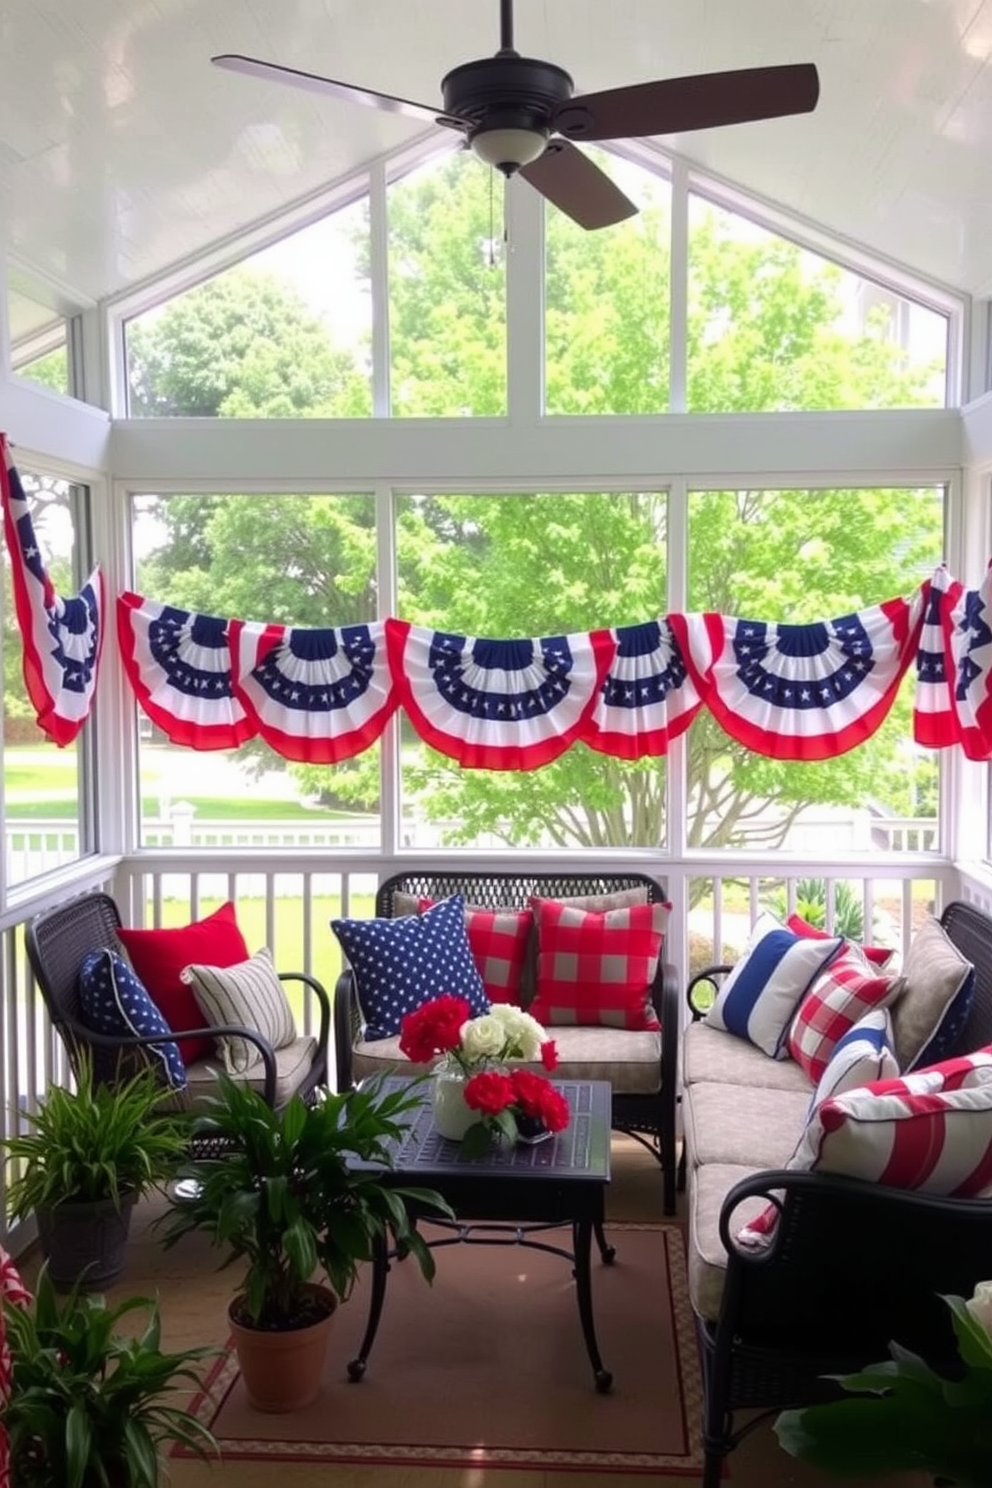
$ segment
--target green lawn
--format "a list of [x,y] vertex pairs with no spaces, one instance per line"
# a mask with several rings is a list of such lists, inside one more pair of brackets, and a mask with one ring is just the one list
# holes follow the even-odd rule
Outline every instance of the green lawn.
[[[308,808],[297,802],[286,800],[267,800],[258,798],[206,797],[183,795],[194,808],[197,819],[210,821],[221,820],[242,821],[249,817],[251,821],[291,820],[324,821],[361,819],[361,814]],[[11,801],[8,794],[8,821],[48,819],[55,820],[76,820],[77,808],[75,798],[67,800],[39,800],[28,802]],[[142,803],[143,819],[158,819],[159,803],[156,797],[145,797]]]

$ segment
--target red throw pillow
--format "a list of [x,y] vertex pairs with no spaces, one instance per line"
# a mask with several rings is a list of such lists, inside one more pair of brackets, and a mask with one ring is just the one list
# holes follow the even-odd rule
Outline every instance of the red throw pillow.
[[536,993],[528,1012],[546,1027],[596,1026],[637,1031],[655,1031],[660,1026],[650,997],[671,905],[666,903],[636,905],[603,913],[586,911],[554,901],[531,898],[538,934]]
[[[466,932],[472,956],[483,982],[485,993],[491,1003],[508,1003],[519,1006],[521,1002],[521,984],[532,921],[531,911],[504,908],[489,910],[467,905],[465,909]],[[417,903],[419,912],[432,907],[436,901],[422,896]]]
[[[234,903],[229,901],[205,918],[183,927],[151,929],[121,928],[118,933],[135,971],[172,1030],[202,1027],[206,1021],[191,987],[179,979],[185,967],[193,963],[227,967],[249,960],[250,953],[236,920]],[[186,1064],[215,1053],[214,1039],[204,1037],[177,1041],[180,1052]]]
[[[828,932],[811,924],[798,914],[794,913],[787,918],[787,927],[795,934],[809,938],[820,939],[833,938]],[[893,953],[892,949],[878,946],[868,946],[854,942],[848,942],[857,945],[868,960],[878,966],[886,966]],[[841,933],[835,929],[834,935]]]

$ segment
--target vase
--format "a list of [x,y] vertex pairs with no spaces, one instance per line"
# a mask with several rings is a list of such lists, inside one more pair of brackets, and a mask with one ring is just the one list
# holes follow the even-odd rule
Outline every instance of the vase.
[[460,1142],[470,1127],[480,1119],[479,1114],[467,1106],[464,1099],[465,1075],[459,1070],[438,1069],[434,1072],[432,1082],[432,1113],[434,1129],[444,1138]]
[[553,1134],[539,1117],[533,1117],[518,1113],[516,1117],[517,1131],[517,1142],[526,1145],[535,1145],[549,1139]]

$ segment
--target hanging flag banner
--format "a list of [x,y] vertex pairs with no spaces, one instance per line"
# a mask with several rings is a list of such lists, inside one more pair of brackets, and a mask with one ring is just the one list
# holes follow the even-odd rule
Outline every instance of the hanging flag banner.
[[873,735],[888,714],[903,676],[914,655],[923,620],[923,588],[909,600],[900,598],[831,620],[799,625],[746,620],[709,613],[701,617],[714,657],[708,672],[698,666],[689,637],[693,630],[696,658],[701,652],[697,623],[684,616],[670,617],[702,699],[729,736],[760,754],[784,760],[819,760],[843,754]]
[[666,616],[641,624],[613,629],[615,652],[582,742],[613,757],[629,759],[665,754],[670,743],[688,728],[703,702],[688,672],[686,661]]
[[234,693],[227,620],[168,605],[125,591],[117,601],[118,628],[123,666],[140,705],[172,742],[204,751],[237,747],[255,734],[255,725]]
[[953,704],[956,712],[957,738],[967,758],[982,761],[992,756],[992,566],[991,564],[978,590],[967,590],[959,584],[957,596],[950,597],[946,609],[945,634],[949,659],[948,669],[952,680]]
[[375,743],[398,704],[386,654],[384,622],[352,625],[337,629],[308,629],[233,620],[229,628],[235,693],[261,737],[282,757],[303,763],[332,764],[352,757]]
[[529,770],[552,761],[585,735],[616,646],[609,630],[525,640],[493,640],[422,628],[395,618],[385,622],[389,662],[399,698],[420,738],[465,767],[501,770]]
[[950,577],[946,565],[941,565],[923,586],[923,622],[916,652],[916,689],[913,720],[913,735],[916,742],[927,747],[940,748],[959,742],[960,733],[952,686],[955,669],[951,657],[949,634],[951,615],[964,586]]
[[65,599],[55,592],[36,541],[29,505],[5,435],[0,434],[0,485],[2,489],[4,532],[10,561],[14,604],[22,639],[22,669],[26,690],[40,728],[61,748],[74,741],[89,716],[94,699],[102,647],[104,599],[102,577],[98,566],[77,595]]

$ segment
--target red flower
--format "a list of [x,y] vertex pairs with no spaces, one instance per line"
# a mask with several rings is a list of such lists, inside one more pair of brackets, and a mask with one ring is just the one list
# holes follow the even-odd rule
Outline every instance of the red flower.
[[517,1070],[511,1076],[515,1097],[515,1104],[523,1115],[538,1119],[552,1132],[562,1131],[567,1127],[569,1119],[569,1109],[566,1098],[543,1077],[527,1070]]
[[556,1044],[554,1040],[546,1040],[540,1044],[540,1056],[544,1069],[550,1073],[555,1069],[558,1063],[558,1054]]
[[400,1048],[403,1054],[414,1063],[427,1064],[436,1056],[457,1048],[460,1042],[461,1028],[471,1015],[470,1006],[464,998],[445,994],[424,1004],[419,1008],[405,1015],[401,1022]]
[[567,1101],[560,1091],[546,1083],[541,1102],[540,1119],[550,1132],[562,1132],[568,1126],[570,1114]]
[[466,1106],[485,1115],[496,1116],[514,1103],[515,1097],[514,1083],[510,1077],[497,1071],[486,1071],[476,1074],[466,1082],[463,1093]]

